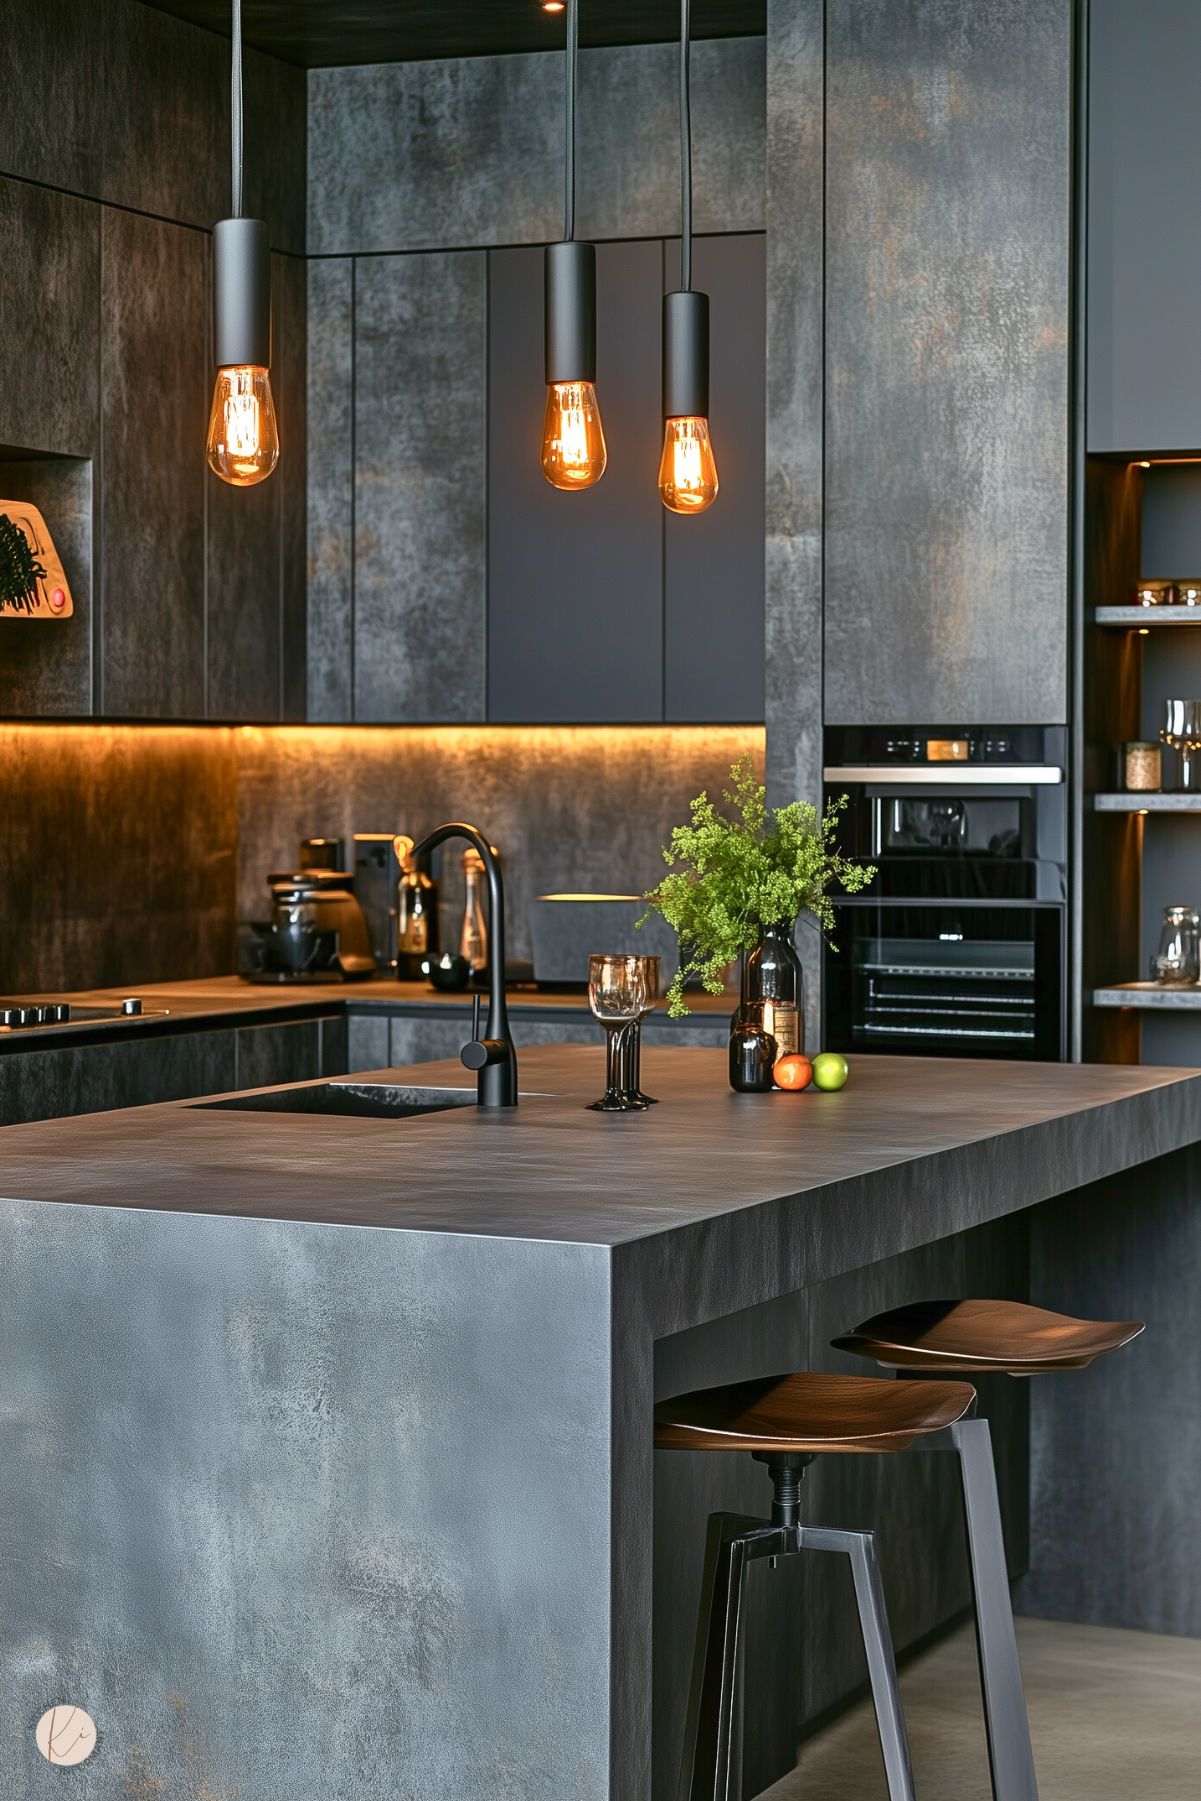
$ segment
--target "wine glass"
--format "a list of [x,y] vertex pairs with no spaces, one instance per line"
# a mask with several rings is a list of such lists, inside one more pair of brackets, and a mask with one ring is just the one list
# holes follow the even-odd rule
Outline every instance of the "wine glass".
[[1164,722],[1159,732],[1160,740],[1177,751],[1180,759],[1179,791],[1194,791],[1198,785],[1196,778],[1196,752],[1201,749],[1201,700],[1169,700],[1164,703]]
[[592,1012],[605,1030],[607,1037],[607,1087],[601,1099],[591,1105],[591,1110],[622,1112],[646,1110],[649,1102],[629,1089],[624,1080],[624,1056],[629,1034],[650,1006],[647,997],[646,959],[630,955],[597,954],[589,957],[589,999]]
[[637,1019],[630,1028],[623,1049],[622,1088],[650,1106],[658,1104],[657,1099],[644,1093],[640,1086],[641,1022],[654,1010],[660,995],[660,956],[639,957],[637,961],[643,966],[645,987],[645,1004]]

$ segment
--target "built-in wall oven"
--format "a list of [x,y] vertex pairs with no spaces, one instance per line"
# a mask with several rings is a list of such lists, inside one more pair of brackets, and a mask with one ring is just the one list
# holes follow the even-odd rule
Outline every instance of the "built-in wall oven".
[[919,1054],[1060,1060],[1066,1056],[1066,727],[830,727],[825,735],[825,798],[850,797],[838,834],[844,850],[879,872],[865,893],[836,900],[836,924],[822,955],[825,1041],[837,1049]]

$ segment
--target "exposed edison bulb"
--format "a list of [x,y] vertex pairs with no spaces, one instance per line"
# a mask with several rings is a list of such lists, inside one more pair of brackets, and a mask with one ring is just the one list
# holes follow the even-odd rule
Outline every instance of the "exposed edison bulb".
[[585,489],[599,481],[606,467],[607,454],[599,407],[593,382],[588,381],[557,382],[548,386],[541,461],[545,477],[554,487],[565,490]]
[[719,480],[706,418],[685,416],[666,419],[658,487],[664,506],[680,514],[700,513],[711,505],[719,490]]
[[231,485],[251,486],[270,476],[279,459],[279,440],[268,370],[265,366],[241,365],[219,368],[216,378],[206,446],[209,465],[217,476]]

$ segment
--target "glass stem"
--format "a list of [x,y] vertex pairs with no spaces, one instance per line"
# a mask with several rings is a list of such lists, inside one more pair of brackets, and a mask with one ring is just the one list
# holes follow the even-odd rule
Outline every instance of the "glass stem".
[[610,1095],[620,1094],[624,1089],[623,1075],[625,1046],[630,1022],[623,1022],[615,1025],[606,1024],[607,1037],[607,1090]]

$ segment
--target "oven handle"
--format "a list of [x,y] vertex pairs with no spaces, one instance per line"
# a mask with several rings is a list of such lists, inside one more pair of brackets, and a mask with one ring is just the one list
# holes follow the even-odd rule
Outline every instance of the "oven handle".
[[965,785],[1015,786],[1050,786],[1064,783],[1064,770],[1057,766],[1031,765],[967,765],[923,763],[919,765],[882,766],[826,766],[822,774],[826,783],[923,785],[930,787]]

